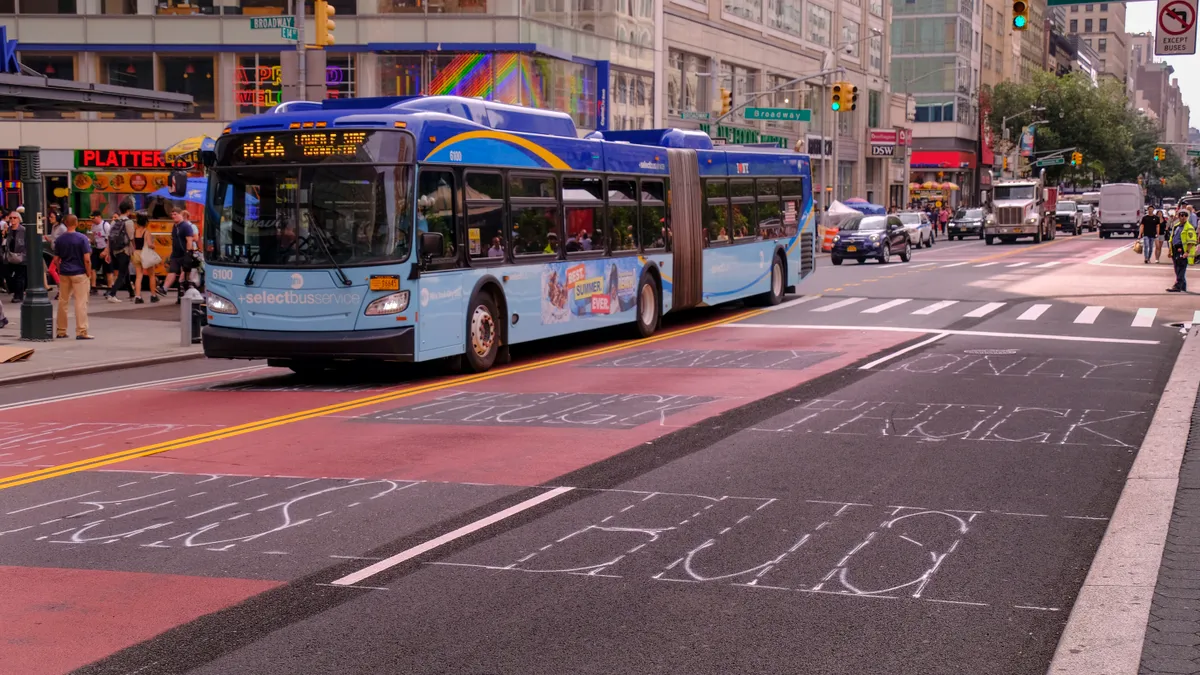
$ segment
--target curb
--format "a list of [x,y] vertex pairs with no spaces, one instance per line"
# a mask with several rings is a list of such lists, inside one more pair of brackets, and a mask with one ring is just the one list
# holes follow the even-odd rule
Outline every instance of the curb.
[[202,351],[197,352],[167,355],[74,367],[17,375],[10,377],[0,377],[0,386],[18,384],[105,372],[116,371],[173,362],[201,359],[206,357]]
[[1072,610],[1047,673],[1055,675],[1137,675],[1154,594],[1173,510],[1178,480],[1200,382],[1200,325],[1191,328],[1181,349],[1105,533]]

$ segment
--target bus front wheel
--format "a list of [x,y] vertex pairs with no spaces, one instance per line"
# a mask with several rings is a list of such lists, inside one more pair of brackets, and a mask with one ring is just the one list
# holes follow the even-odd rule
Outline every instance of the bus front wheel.
[[467,316],[465,361],[469,370],[476,373],[488,371],[495,363],[501,344],[501,331],[496,303],[491,294],[485,291],[475,293],[469,303]]
[[638,286],[636,316],[636,329],[638,337],[645,338],[652,336],[657,329],[660,321],[661,309],[658,287],[652,275],[643,272]]

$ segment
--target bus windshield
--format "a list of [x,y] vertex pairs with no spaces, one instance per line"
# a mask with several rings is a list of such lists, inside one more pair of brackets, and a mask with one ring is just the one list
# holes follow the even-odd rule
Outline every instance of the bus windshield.
[[224,167],[211,172],[208,211],[218,226],[204,228],[208,237],[207,260],[220,263],[299,267],[366,264],[403,261],[409,255],[412,223],[411,195],[411,166],[323,165],[279,167]]

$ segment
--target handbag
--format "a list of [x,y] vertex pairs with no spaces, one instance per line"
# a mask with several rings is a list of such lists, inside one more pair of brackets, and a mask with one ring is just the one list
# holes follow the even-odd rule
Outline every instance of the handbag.
[[1138,254],[1142,254],[1144,249],[1143,248],[1143,244],[1140,239],[1135,242],[1133,248],[1134,253]]
[[151,269],[160,265],[163,261],[161,256],[152,248],[148,244],[142,249],[141,258],[143,269]]

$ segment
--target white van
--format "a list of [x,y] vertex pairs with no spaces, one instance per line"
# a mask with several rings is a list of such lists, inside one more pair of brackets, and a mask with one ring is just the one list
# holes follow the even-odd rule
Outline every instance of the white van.
[[1101,238],[1108,238],[1114,234],[1127,234],[1136,237],[1139,224],[1144,212],[1144,200],[1140,186],[1126,183],[1104,184],[1100,191],[1100,200],[1099,229]]

